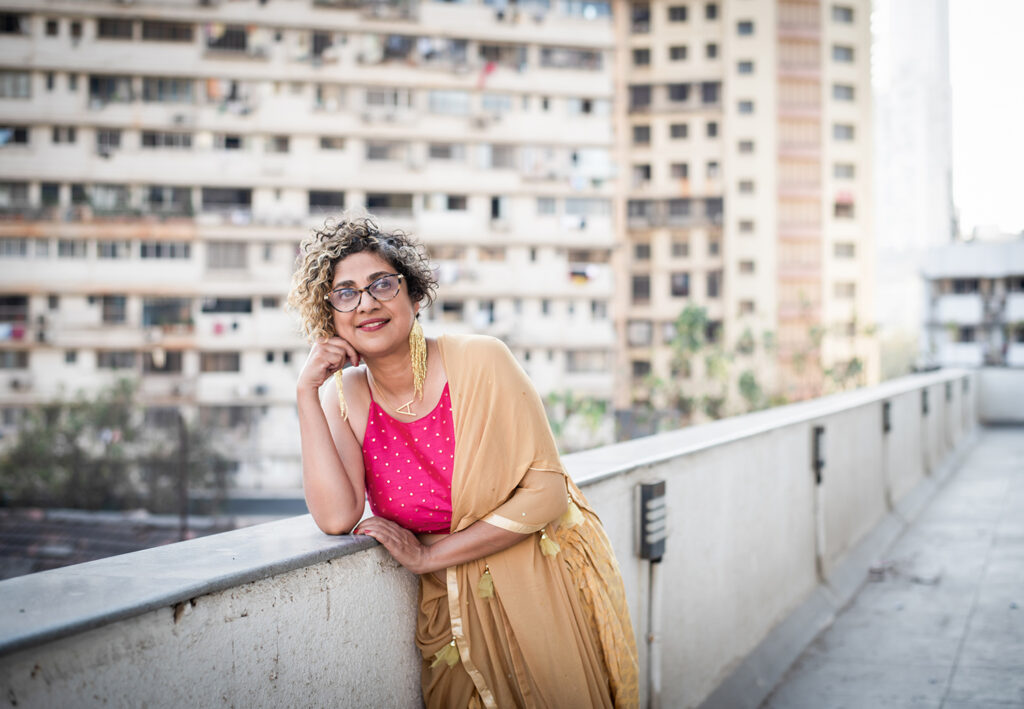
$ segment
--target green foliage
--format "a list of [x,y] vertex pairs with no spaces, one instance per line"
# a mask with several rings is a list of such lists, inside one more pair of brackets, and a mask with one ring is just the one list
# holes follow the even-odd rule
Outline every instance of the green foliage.
[[544,402],[550,426],[561,450],[566,451],[571,448],[565,439],[568,425],[572,420],[579,420],[592,433],[596,433],[608,414],[608,405],[607,401],[587,396],[578,396],[569,389],[562,392],[552,392],[545,397]]
[[[89,509],[128,509],[143,506],[154,512],[176,511],[181,469],[187,471],[189,484],[209,489],[222,497],[226,485],[223,459],[212,451],[205,433],[185,426],[186,435],[172,440],[146,429],[141,423],[142,414],[134,399],[134,383],[124,380],[88,399],[80,394],[70,401],[55,401],[26,411],[16,439],[0,455],[0,504],[11,506],[50,506]],[[181,458],[181,442],[190,455]]]

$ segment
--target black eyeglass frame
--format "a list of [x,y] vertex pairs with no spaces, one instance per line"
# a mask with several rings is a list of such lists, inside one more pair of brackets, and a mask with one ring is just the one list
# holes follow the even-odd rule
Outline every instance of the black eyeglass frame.
[[[391,273],[382,275],[363,288],[344,287],[334,289],[324,295],[324,300],[328,302],[329,306],[337,312],[346,313],[354,311],[360,306],[363,293],[367,293],[371,297],[378,302],[386,302],[396,298],[401,289],[401,285],[404,280],[404,276],[399,273]],[[370,291],[378,282],[387,278],[398,278],[398,287],[393,295],[387,298],[379,298]],[[342,310],[336,306],[331,299],[331,294],[342,291],[353,291],[359,294],[354,306],[348,310]]]

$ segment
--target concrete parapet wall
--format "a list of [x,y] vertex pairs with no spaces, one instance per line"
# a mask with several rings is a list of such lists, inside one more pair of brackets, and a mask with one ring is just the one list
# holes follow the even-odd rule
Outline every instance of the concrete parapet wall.
[[[567,456],[564,461],[604,521],[622,569],[646,679],[650,659],[646,639],[652,633],[659,639],[662,706],[693,707],[706,700],[761,642],[824,585],[852,551],[975,428],[977,373],[944,371],[901,379],[871,388],[747,415]],[[416,581],[370,540],[323,536],[305,516],[11,580],[0,584],[0,695],[22,707],[81,706],[419,706],[418,657],[414,644]],[[634,490],[638,482],[666,480],[671,532],[656,576],[636,552]],[[821,483],[816,483],[813,462],[814,428],[823,427]],[[652,590],[664,599],[656,627],[649,627]],[[891,432],[883,433],[884,402],[890,402]],[[922,394],[928,390],[928,414],[923,413]]]

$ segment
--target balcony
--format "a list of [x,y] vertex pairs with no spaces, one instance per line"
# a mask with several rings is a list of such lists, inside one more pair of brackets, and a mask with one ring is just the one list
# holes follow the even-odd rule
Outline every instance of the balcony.
[[[662,706],[757,706],[807,645],[854,596],[884,554],[956,470],[973,445],[978,453],[967,461],[998,461],[1004,479],[1020,469],[1024,428],[978,429],[977,423],[1001,419],[1023,424],[1024,372],[1005,370],[948,370],[912,376],[873,387],[565,456],[564,463],[603,518],[622,569],[641,654],[642,704],[659,691]],[[419,658],[412,642],[416,617],[416,581],[369,538],[326,537],[304,516],[0,582],[0,681],[6,697],[22,706],[72,706],[86,695],[114,705],[201,706],[215,701],[242,706],[420,706]],[[654,567],[634,552],[633,488],[652,479],[665,479],[671,520],[665,558]],[[982,510],[971,498],[960,503],[985,518],[1011,520],[1005,484]],[[955,584],[941,589],[962,605],[971,605],[973,589]],[[660,672],[647,682],[652,661]],[[982,476],[991,493],[996,478]],[[944,543],[923,533],[928,545]],[[1016,569],[1006,556],[1005,574]],[[963,534],[963,523],[946,531]]]

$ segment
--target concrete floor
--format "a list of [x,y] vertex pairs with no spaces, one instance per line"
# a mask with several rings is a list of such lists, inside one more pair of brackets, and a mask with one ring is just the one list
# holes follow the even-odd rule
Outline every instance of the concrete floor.
[[1004,709],[1024,706],[1024,428],[991,428],[982,430],[977,446],[893,547],[852,602],[806,650],[763,704],[761,709],[872,709],[914,707],[941,709]]

